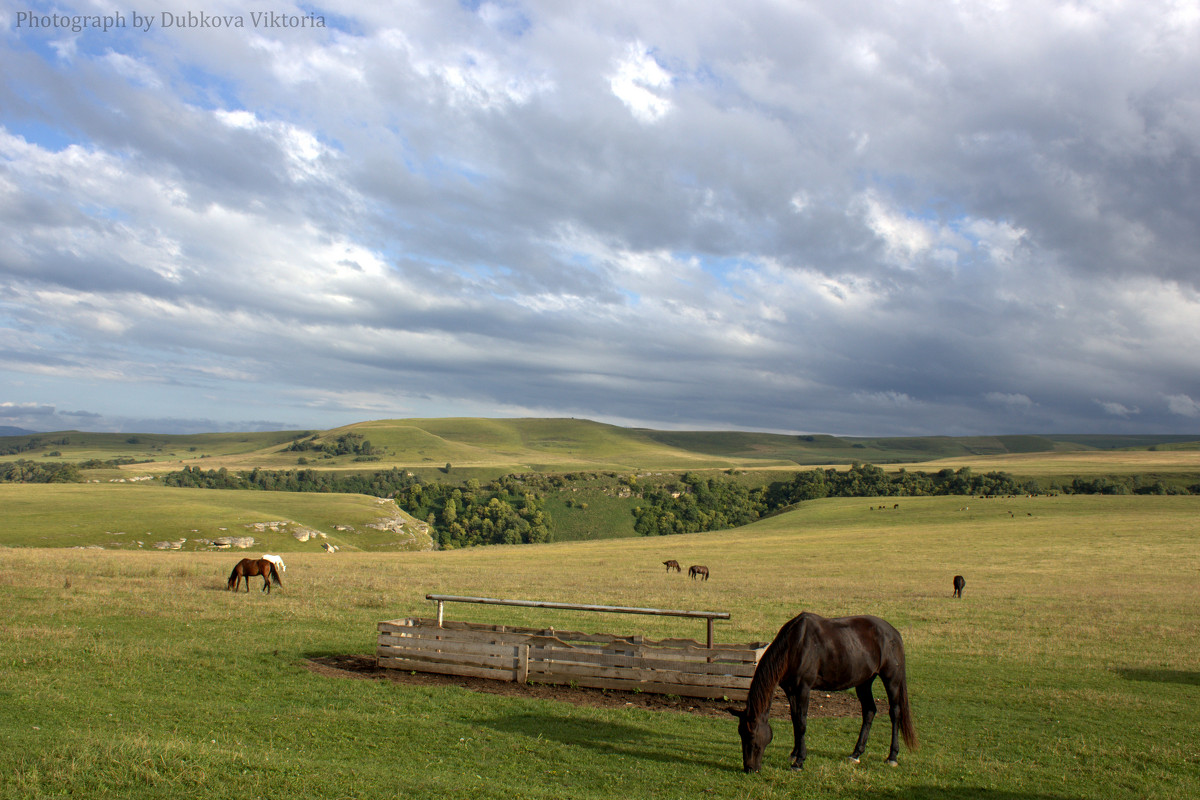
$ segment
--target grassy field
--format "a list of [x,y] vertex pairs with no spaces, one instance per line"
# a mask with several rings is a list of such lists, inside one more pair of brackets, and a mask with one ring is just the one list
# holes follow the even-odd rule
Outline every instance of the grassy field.
[[[0,545],[31,547],[99,547],[132,550],[152,548],[155,542],[185,540],[182,550],[212,549],[196,540],[254,536],[256,549],[280,552],[322,552],[321,543],[334,544],[347,551],[428,550],[431,543],[425,529],[391,502],[361,495],[206,490],[165,487],[149,483],[98,484],[0,484]],[[371,527],[393,518],[404,519],[404,533]],[[302,543],[292,534],[304,527],[322,535]],[[286,523],[264,528],[262,523]]]
[[1002,471],[1025,477],[1038,478],[1089,477],[1136,474],[1168,480],[1200,480],[1200,450],[1189,449],[1160,448],[1155,450],[1078,451],[992,455],[980,457],[961,457],[933,460],[915,467],[927,472],[935,472],[944,468],[957,469],[966,466],[977,472]]
[[[0,548],[0,798],[46,797],[601,798],[912,798],[1010,800],[1053,798],[1192,798],[1200,795],[1200,497],[1097,497],[982,499],[920,498],[877,512],[868,500],[823,500],[743,529],[687,536],[417,553],[291,553],[282,591],[233,595],[223,590],[232,554]],[[803,774],[786,769],[791,725],[779,720],[760,775],[743,776],[734,722],[680,713],[596,708],[438,688],[318,676],[303,666],[313,656],[372,652],[376,621],[432,611],[426,592],[729,611],[733,619],[717,626],[719,641],[767,640],[796,612],[879,614],[904,633],[921,750],[902,753],[899,769],[884,766],[886,722],[878,722],[862,765],[848,763],[857,719],[814,719],[809,724],[809,760]],[[700,636],[695,621],[463,605],[447,609],[451,618],[664,636]],[[713,578],[706,584],[662,572],[665,558],[709,565]],[[955,572],[968,578],[963,600],[949,598]]]

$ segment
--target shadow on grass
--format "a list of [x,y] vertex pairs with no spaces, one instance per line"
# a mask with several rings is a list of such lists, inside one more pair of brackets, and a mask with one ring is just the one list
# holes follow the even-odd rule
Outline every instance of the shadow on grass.
[[1187,685],[1200,686],[1200,672],[1177,670],[1155,669],[1115,668],[1115,673],[1128,680],[1163,683],[1174,683]]
[[865,799],[878,800],[1082,800],[1076,796],[1033,793],[965,786],[948,787],[928,786],[910,786],[904,788],[884,791],[874,790],[861,796]]
[[503,733],[524,735],[534,739],[550,740],[565,745],[583,747],[600,753],[666,762],[671,762],[741,773],[741,752],[735,735],[726,747],[708,746],[697,747],[696,742],[646,727],[593,719],[581,719],[549,712],[513,714],[486,719],[472,718],[468,722]]

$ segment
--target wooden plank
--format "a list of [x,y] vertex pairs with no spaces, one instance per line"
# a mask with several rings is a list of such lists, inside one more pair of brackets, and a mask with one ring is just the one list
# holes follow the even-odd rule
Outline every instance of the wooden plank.
[[536,681],[541,676],[564,676],[574,678],[595,677],[629,681],[634,683],[646,681],[692,686],[726,686],[742,688],[748,688],[753,678],[721,675],[711,675],[665,670],[649,670],[605,668],[588,665],[578,665],[536,661],[531,660],[529,671]]
[[435,621],[418,618],[377,623],[381,632],[398,629],[408,632],[425,628],[436,631],[449,630],[493,631],[500,633],[551,636],[567,643],[581,642],[603,642],[639,644],[649,647],[710,650],[742,654],[753,653],[756,661],[768,645],[764,643],[738,644],[714,644],[711,649],[692,639],[671,638],[658,641],[639,637],[607,634],[586,634],[574,631],[495,625],[455,621],[446,621],[442,628],[438,628]]
[[426,646],[406,646],[402,643],[398,644],[382,642],[376,645],[378,651],[392,653],[409,657],[417,657],[422,654],[427,654],[431,657],[441,653],[482,657],[497,657],[506,656],[514,659],[520,645],[495,645],[465,642],[445,642],[436,647]]
[[528,681],[529,653],[530,649],[528,645],[521,645],[518,649],[518,655],[517,664],[514,677],[517,682],[524,684]]
[[[413,632],[401,634],[389,633],[379,634],[378,641],[419,643],[425,646],[436,646],[442,642],[473,642],[477,643],[513,646],[529,642],[530,637],[521,635],[490,633],[477,633],[445,630],[438,632],[426,630],[414,629]],[[563,647],[569,646],[562,642]]]
[[433,664],[426,662],[395,658],[380,659],[380,666],[395,669],[470,677],[509,681],[513,679],[513,672],[512,668],[502,669],[492,669],[445,663]]
[[414,663],[422,663],[430,665],[455,664],[506,670],[511,674],[516,664],[516,654],[512,653],[501,656],[486,657],[473,654],[462,654],[448,653],[436,654],[412,653],[389,651],[378,651],[377,656],[381,662],[386,659],[398,659]]
[[544,662],[585,665],[623,669],[671,670],[707,674],[752,677],[756,668],[754,664],[693,661],[674,659],[648,659],[635,655],[608,653],[592,653],[573,650],[568,653],[558,650],[532,648],[531,655],[536,662]]

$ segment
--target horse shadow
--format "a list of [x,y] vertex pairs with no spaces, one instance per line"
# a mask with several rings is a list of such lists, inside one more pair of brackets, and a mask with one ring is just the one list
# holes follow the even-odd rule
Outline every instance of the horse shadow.
[[960,786],[950,787],[917,785],[887,790],[873,789],[858,795],[863,800],[1083,800],[1079,796],[1069,795],[1058,795],[991,789],[982,787]]
[[588,748],[598,753],[737,772],[741,772],[740,750],[732,724],[728,743],[692,743],[682,748],[678,736],[664,734],[653,727],[605,720],[578,718],[550,711],[535,713],[525,712],[487,718],[472,717],[466,722],[505,734],[526,736],[532,739],[550,740],[564,745]]

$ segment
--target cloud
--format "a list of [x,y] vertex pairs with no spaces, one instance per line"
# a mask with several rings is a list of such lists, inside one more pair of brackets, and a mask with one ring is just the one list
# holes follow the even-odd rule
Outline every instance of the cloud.
[[1189,396],[1185,394],[1169,395],[1166,398],[1169,411],[1174,414],[1192,418],[1200,417],[1200,402],[1195,401]]
[[672,109],[672,103],[664,94],[670,88],[672,81],[671,76],[639,42],[628,46],[623,56],[619,59],[609,81],[613,94],[624,104],[640,123],[656,123]]
[[1141,413],[1139,409],[1135,407],[1128,407],[1119,402],[1094,400],[1104,411],[1107,414],[1118,417],[1127,418]]
[[1171,431],[1195,418],[1192,353],[1200,346],[1200,283],[1194,268],[1200,201],[1189,180],[1200,164],[1200,29],[1178,4],[1115,2],[1096,12],[1067,2],[993,7],[917,2],[904,7],[736,2],[685,13],[672,6],[433,4],[405,9],[335,7],[327,29],[118,32],[74,36],[66,59],[45,33],[4,28],[0,70],[23,78],[0,85],[0,402],[66,408],[155,425],[282,419],[312,428],[381,416],[540,413],[661,425],[861,433]]
[[1027,411],[1036,405],[1028,396],[1018,393],[989,392],[984,395],[990,403],[997,404],[1015,410]]

